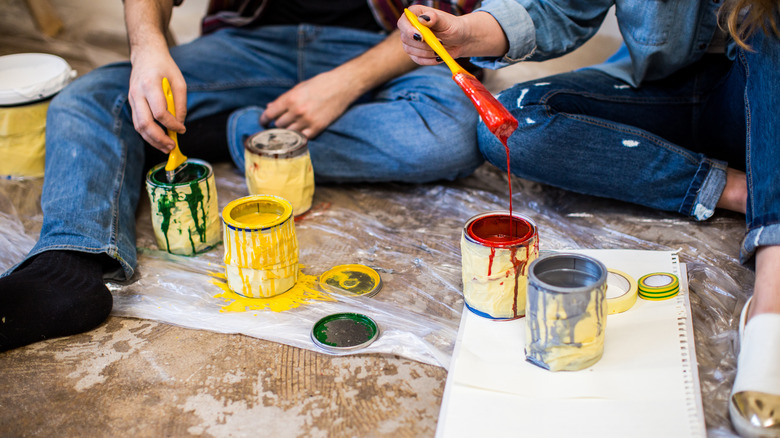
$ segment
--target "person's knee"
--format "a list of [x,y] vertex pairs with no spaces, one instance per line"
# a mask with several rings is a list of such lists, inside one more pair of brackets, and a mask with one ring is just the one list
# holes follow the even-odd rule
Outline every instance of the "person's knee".
[[[521,109],[516,108],[511,112],[518,122],[518,126],[508,139],[506,146],[490,131],[484,123],[480,123],[478,127],[478,143],[480,152],[485,160],[502,169],[506,169],[507,157],[507,146],[512,154],[512,163],[520,161],[522,165],[532,163],[543,154],[543,150],[548,142],[545,139],[547,132],[545,128],[549,119],[548,108],[542,105],[526,105]],[[523,172],[517,163],[512,166],[513,173]]]

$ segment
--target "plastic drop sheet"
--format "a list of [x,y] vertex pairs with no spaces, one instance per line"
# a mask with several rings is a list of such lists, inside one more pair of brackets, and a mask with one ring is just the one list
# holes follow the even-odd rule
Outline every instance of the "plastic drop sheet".
[[[216,296],[221,293],[219,273],[224,271],[222,245],[195,257],[174,256],[157,249],[151,225],[148,197],[143,193],[137,217],[139,260],[136,276],[126,283],[108,283],[115,299],[113,315],[150,319],[197,329],[243,334],[326,353],[310,341],[311,326],[323,316],[344,311],[363,313],[373,318],[380,327],[380,337],[369,347],[345,353],[376,353],[393,354],[446,368],[450,360],[463,307],[459,242],[463,225],[474,214],[508,208],[507,175],[487,163],[472,176],[458,181],[419,185],[391,184],[316,185],[312,210],[295,223],[303,273],[315,277],[336,265],[358,263],[374,268],[382,277],[383,289],[371,298],[331,296],[331,301],[303,294],[298,306],[285,311],[273,310],[223,311],[230,302]],[[737,250],[744,231],[744,217],[721,212],[706,223],[614,201],[580,195],[513,177],[513,209],[533,219],[539,228],[541,250],[603,248],[679,250],[680,261],[687,264],[697,359],[708,435],[714,437],[734,436],[728,420],[727,401],[736,368],[735,345],[737,320],[743,304],[752,292],[754,273],[737,261]],[[42,219],[39,205],[41,180],[0,181],[0,271],[19,263],[38,237]],[[233,199],[247,195],[244,178],[227,163],[214,164],[220,209]]]

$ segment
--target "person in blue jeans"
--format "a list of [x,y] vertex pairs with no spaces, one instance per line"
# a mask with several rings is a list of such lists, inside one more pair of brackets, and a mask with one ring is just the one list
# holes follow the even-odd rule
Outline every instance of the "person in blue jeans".
[[[752,297],[743,309],[739,327],[741,346],[729,410],[733,425],[743,436],[780,437],[780,32],[780,3],[776,0],[748,0],[692,2],[629,0],[601,0],[582,2],[570,0],[486,0],[475,12],[458,17],[423,6],[410,7],[421,23],[429,27],[453,56],[470,58],[477,65],[496,69],[522,60],[543,61],[571,52],[595,34],[612,5],[625,43],[605,64],[518,84],[500,93],[499,99],[519,121],[519,127],[508,140],[513,174],[577,192],[640,204],[705,220],[719,208],[746,214],[747,230],[740,251],[741,262],[755,261],[756,278]],[[404,16],[398,23],[405,52],[420,65],[437,65],[440,61]],[[506,170],[506,149],[482,123],[478,129],[480,150],[489,162]]]
[[[55,337],[84,332],[106,320],[113,302],[103,279],[129,280],[136,269],[135,211],[143,189],[145,157],[156,150],[168,154],[175,144],[165,133],[166,128],[181,134],[183,154],[197,157],[185,148],[187,127],[230,113],[229,123],[221,127],[223,141],[212,148],[234,147],[233,155],[243,160],[241,139],[269,126],[296,130],[306,135],[317,182],[358,182],[391,181],[417,183],[467,176],[484,161],[476,145],[478,115],[445,68],[419,68],[403,52],[395,25],[400,13],[410,0],[347,0],[339,2],[316,0],[263,1],[251,0],[213,0],[202,26],[206,33],[192,42],[169,49],[165,36],[174,1],[124,0],[131,61],[103,66],[74,81],[54,98],[48,111],[46,135],[46,167],[41,201],[44,217],[39,239],[26,258],[0,278],[0,351]],[[436,2],[454,13],[470,12],[477,0]],[[177,117],[168,112],[161,85],[163,76],[171,82]]]

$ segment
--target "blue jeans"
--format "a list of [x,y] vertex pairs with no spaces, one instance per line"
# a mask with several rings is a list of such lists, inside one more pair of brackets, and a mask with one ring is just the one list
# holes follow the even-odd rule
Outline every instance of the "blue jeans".
[[[758,245],[780,245],[780,85],[780,44],[777,38],[756,35],[751,42],[756,52],[740,51],[734,62],[721,55],[709,55],[663,80],[648,82],[636,88],[594,69],[584,69],[515,85],[501,93],[499,99],[518,119],[519,127],[509,140],[511,171],[518,176],[589,195],[610,198],[683,214],[703,221],[712,215],[725,185],[727,167],[746,170],[748,183],[747,232],[740,253],[743,262],[751,258]],[[506,169],[505,147],[480,123],[478,129],[480,149],[487,160],[502,169]]]
[[[134,129],[127,97],[130,66],[127,62],[102,67],[74,81],[51,101],[47,119],[47,155],[42,200],[44,218],[40,238],[27,257],[49,250],[68,250],[108,254],[122,265],[112,278],[129,279],[136,265],[135,213],[144,182],[144,141]],[[484,161],[476,145],[477,114],[444,66],[420,68],[393,80],[363,96],[324,132],[308,143],[317,182],[382,181],[423,182],[467,176]],[[188,84],[188,122],[240,108],[265,105],[301,81],[342,64],[383,40],[386,35],[358,30],[301,25],[222,30],[170,50]]]

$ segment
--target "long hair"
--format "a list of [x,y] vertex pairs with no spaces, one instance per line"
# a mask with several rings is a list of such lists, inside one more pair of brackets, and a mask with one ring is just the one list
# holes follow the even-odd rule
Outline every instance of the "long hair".
[[773,33],[780,38],[780,28],[778,28],[778,17],[780,17],[780,0],[726,0],[719,11],[719,20],[721,24],[729,33],[738,45],[747,50],[752,50],[746,41],[759,29],[766,34]]

